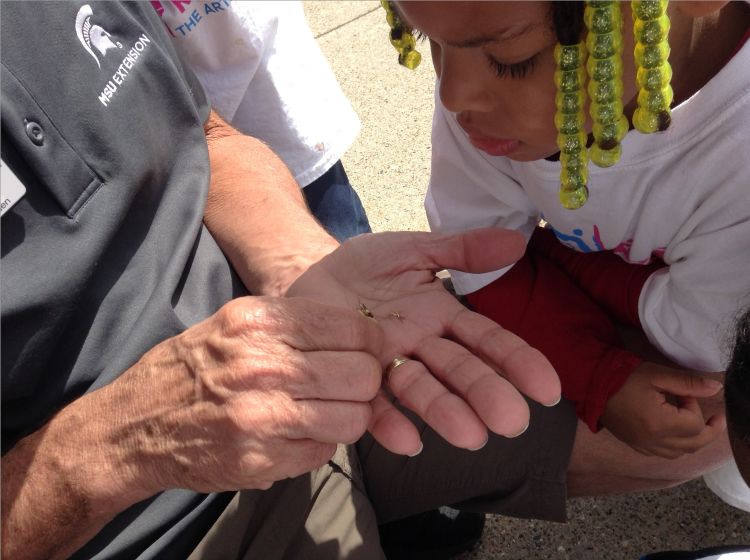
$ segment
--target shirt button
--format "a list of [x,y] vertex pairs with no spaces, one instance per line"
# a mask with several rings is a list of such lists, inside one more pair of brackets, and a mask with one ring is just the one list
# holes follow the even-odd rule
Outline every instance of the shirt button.
[[25,120],[25,129],[26,133],[29,138],[35,145],[39,146],[43,145],[45,137],[44,131],[41,126],[37,122]]

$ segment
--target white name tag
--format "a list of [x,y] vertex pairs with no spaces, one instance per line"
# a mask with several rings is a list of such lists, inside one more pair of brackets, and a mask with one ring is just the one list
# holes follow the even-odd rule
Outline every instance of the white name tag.
[[7,165],[0,159],[0,216],[2,216],[26,194],[26,188]]

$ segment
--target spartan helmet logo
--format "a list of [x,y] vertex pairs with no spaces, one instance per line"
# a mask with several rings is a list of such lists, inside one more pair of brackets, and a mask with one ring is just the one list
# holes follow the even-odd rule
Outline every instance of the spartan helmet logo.
[[98,56],[94,51],[94,48],[103,57],[109,49],[118,48],[123,47],[119,42],[115,43],[111,40],[111,34],[98,25],[92,25],[91,18],[93,11],[89,5],[83,5],[79,10],[77,15],[75,24],[77,37],[85,49],[95,60],[99,68],[101,67]]

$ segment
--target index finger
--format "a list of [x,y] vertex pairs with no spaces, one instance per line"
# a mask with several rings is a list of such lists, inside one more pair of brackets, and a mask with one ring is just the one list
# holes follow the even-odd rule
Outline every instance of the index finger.
[[546,406],[553,406],[561,400],[561,388],[560,381],[553,367],[543,354],[530,346],[518,336],[504,329],[490,319],[465,308],[461,308],[451,324],[451,334],[459,342],[494,368],[522,393]]

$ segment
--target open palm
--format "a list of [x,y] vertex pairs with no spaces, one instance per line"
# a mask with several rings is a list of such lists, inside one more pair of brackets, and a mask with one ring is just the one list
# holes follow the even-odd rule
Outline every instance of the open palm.
[[416,427],[396,407],[394,401],[413,411],[450,443],[462,448],[477,449],[487,441],[487,429],[509,438],[521,433],[529,423],[529,409],[521,393],[544,404],[555,404],[560,398],[560,382],[546,358],[515,335],[503,329],[491,320],[469,310],[447,291],[434,273],[445,268],[480,273],[498,269],[517,260],[525,250],[523,238],[514,232],[491,227],[452,235],[424,233],[390,232],[360,236],[352,239],[314,265],[290,287],[287,296],[306,297],[371,313],[384,331],[384,344],[379,358],[385,369],[398,356],[411,359],[393,369],[373,403],[373,414],[369,430],[384,447],[396,453],[415,454],[422,448]]

